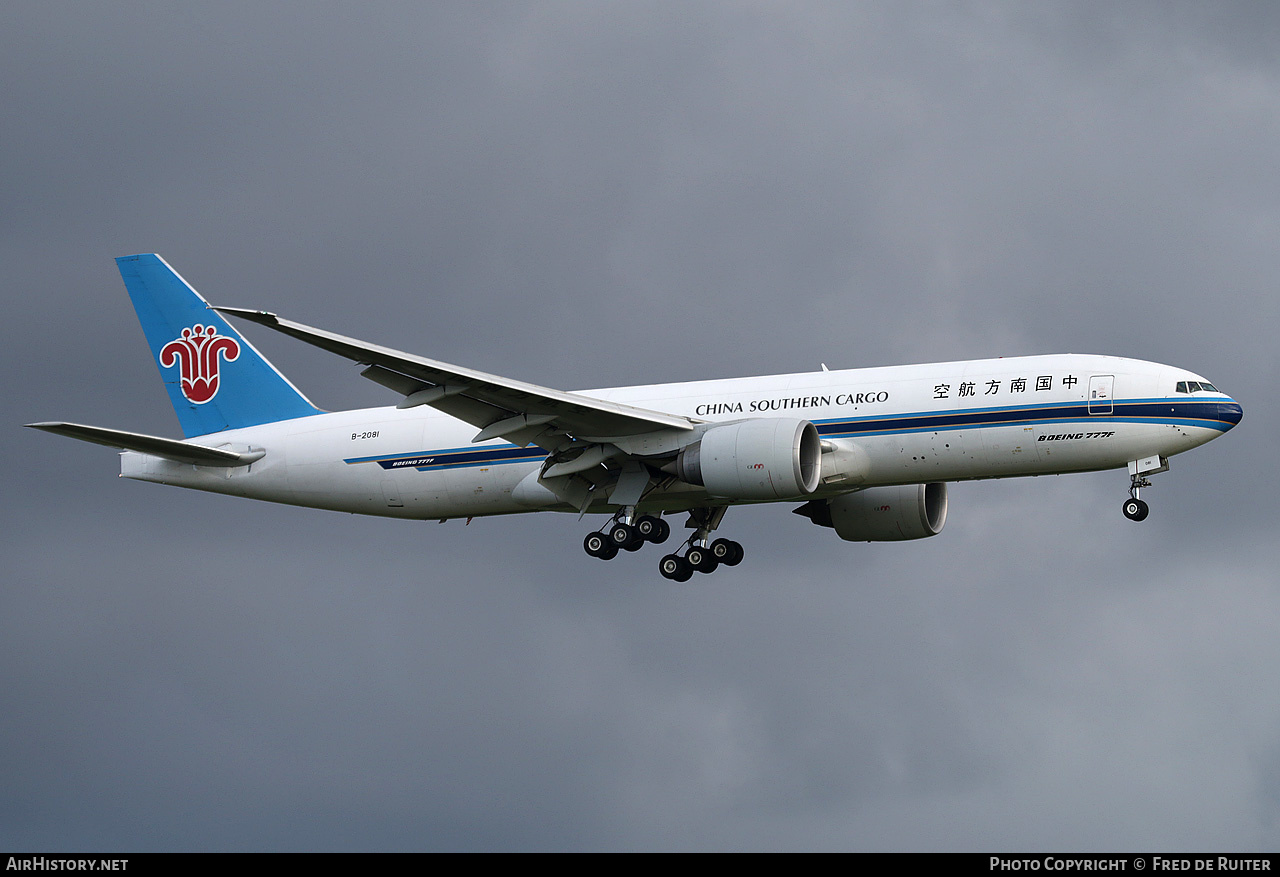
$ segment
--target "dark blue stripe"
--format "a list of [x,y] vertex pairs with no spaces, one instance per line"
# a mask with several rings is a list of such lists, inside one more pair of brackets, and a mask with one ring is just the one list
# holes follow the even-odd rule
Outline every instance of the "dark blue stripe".
[[1225,431],[1239,421],[1221,419],[1219,402],[1179,402],[1165,399],[1114,403],[1110,412],[1091,414],[1087,403],[1061,405],[1027,406],[912,414],[889,418],[875,417],[815,421],[819,434],[827,436],[873,435],[929,431],[946,431],[982,427],[1047,424],[1070,422],[1098,422],[1102,420],[1143,423],[1178,423]]
[[[1112,410],[1104,414],[1090,414],[1088,403],[1028,405],[909,414],[886,418],[875,416],[814,421],[820,436],[862,436],[1022,425],[1045,425],[1070,422],[1115,422],[1180,424],[1226,431],[1240,421],[1239,404],[1219,400],[1185,401],[1166,399],[1144,399],[1114,402]],[[378,455],[345,459],[345,463],[377,462],[384,470],[410,468],[426,470],[537,461],[546,457],[546,451],[536,446],[521,448],[508,445],[504,447],[452,448],[414,454]]]
[[536,446],[521,448],[509,445],[505,447],[487,447],[463,450],[457,449],[408,455],[400,454],[389,457],[375,457],[353,458],[345,460],[348,464],[363,462],[376,462],[384,469],[416,468],[421,470],[447,468],[457,466],[471,466],[540,460],[546,456],[546,451]]

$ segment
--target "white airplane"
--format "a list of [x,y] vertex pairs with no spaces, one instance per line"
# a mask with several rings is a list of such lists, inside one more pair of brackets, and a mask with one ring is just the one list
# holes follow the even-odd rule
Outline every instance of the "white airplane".
[[[156,254],[116,259],[186,436],[183,441],[59,421],[27,426],[120,449],[122,477],[302,506],[392,517],[439,520],[538,511],[607,514],[609,523],[584,538],[586,553],[604,559],[669,538],[671,513],[686,513],[690,537],[658,564],[663,577],[679,581],[743,560],[741,544],[712,536],[730,505],[767,502],[799,503],[793,511],[849,541],[894,541],[934,536],[945,526],[948,482],[1127,468],[1131,483],[1123,514],[1139,522],[1149,513],[1140,493],[1150,475],[1169,470],[1168,458],[1208,442],[1240,422],[1242,406],[1199,375],[1174,367],[1107,355],[1047,355],[808,373],[566,392],[492,375],[351,339],[254,310],[212,307]],[[361,374],[403,396],[397,406],[326,413],[317,408],[221,317],[224,313],[259,323],[367,366]]]

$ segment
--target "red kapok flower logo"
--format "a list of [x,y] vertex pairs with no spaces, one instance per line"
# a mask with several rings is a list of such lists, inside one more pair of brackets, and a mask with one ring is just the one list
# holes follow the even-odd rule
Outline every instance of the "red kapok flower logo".
[[181,391],[186,398],[196,404],[206,403],[216,395],[219,387],[219,354],[229,362],[237,359],[240,352],[239,344],[232,338],[218,335],[216,326],[205,327],[198,324],[190,328],[183,329],[180,338],[170,342],[161,349],[159,357],[160,365],[165,368],[180,364]]

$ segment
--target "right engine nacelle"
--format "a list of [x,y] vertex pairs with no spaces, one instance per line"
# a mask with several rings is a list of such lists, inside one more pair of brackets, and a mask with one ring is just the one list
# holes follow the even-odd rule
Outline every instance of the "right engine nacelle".
[[762,418],[716,426],[706,431],[699,441],[683,449],[676,460],[676,472],[683,481],[704,486],[712,495],[747,500],[773,500],[807,496],[816,489],[821,475],[821,442],[815,426],[810,421],[779,418]]
[[944,482],[870,488],[837,497],[824,502],[815,500],[796,510],[822,526],[833,527],[842,540],[872,542],[909,540],[937,535],[945,524],[948,505],[947,486]]

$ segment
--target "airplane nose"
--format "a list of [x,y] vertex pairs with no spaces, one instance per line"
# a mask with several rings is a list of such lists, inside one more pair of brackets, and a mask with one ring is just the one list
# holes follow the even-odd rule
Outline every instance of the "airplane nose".
[[1227,429],[1230,429],[1239,423],[1242,417],[1242,406],[1233,399],[1229,399],[1218,404],[1218,419],[1228,424]]

